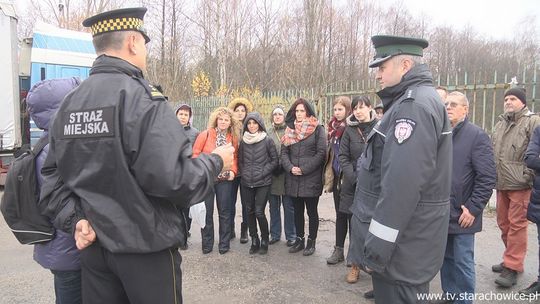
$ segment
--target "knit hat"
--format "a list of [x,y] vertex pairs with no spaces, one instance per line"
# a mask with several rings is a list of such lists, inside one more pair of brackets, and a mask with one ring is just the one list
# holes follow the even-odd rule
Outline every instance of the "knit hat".
[[511,95],[515,96],[516,97],[525,105],[526,103],[526,92],[524,88],[515,87],[510,89],[509,89],[505,92],[504,97]]

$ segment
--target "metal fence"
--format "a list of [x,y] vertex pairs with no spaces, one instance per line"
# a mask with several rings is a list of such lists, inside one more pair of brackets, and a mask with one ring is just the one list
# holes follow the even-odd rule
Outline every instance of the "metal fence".
[[[488,75],[463,73],[444,77],[437,77],[434,81],[435,85],[444,86],[450,91],[460,91],[466,94],[470,102],[469,119],[489,133],[497,121],[499,115],[503,113],[503,99],[504,91],[514,85],[525,88],[527,92],[527,105],[531,111],[536,112],[536,103],[539,97],[536,93],[539,89],[537,78],[540,66],[536,63],[533,69],[524,69],[520,75],[498,74]],[[330,85],[323,89],[295,90],[286,90],[261,93],[257,96],[247,96],[254,104],[255,111],[259,111],[269,124],[272,109],[278,104],[284,105],[287,109],[299,96],[312,101],[316,109],[318,117],[325,124],[332,114],[332,102],[335,97],[343,95],[348,96],[366,95],[376,104],[380,102],[376,94],[377,86],[374,80],[361,81],[336,85]],[[231,97],[198,97],[187,102],[192,107],[194,115],[194,126],[200,130],[206,129],[208,117],[216,107],[227,105]]]

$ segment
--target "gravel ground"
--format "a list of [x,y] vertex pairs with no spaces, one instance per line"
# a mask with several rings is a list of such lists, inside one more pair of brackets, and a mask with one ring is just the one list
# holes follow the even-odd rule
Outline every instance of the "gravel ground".
[[[320,220],[319,235],[315,255],[306,258],[300,253],[290,255],[284,241],[271,245],[267,255],[248,255],[249,244],[240,244],[238,238],[231,241],[231,252],[221,256],[217,251],[217,230],[214,251],[206,256],[201,253],[200,234],[196,225],[192,228],[192,236],[189,240],[189,250],[181,252],[183,257],[183,294],[185,303],[331,303],[339,299],[340,304],[353,303],[374,303],[362,298],[361,294],[371,288],[370,278],[363,272],[358,283],[350,285],[344,281],[348,268],[342,263],[335,266],[327,266],[325,260],[331,253],[334,243],[335,220],[334,208],[331,196],[326,194],[321,197],[319,206]],[[32,247],[19,245],[1,218],[0,226],[0,303],[54,303],[54,293],[52,275],[32,260]],[[514,292],[529,285],[536,278],[538,266],[538,250],[536,225],[529,225],[529,240],[525,271],[518,279],[518,284],[510,290],[497,289],[493,282],[496,276],[489,268],[500,261],[503,248],[493,211],[485,210],[484,231],[476,235],[476,254],[477,292],[500,294]],[[438,275],[431,283],[431,292],[440,292],[440,285]],[[476,301],[476,303],[529,303],[525,301]],[[237,223],[239,223],[241,212],[237,212]]]

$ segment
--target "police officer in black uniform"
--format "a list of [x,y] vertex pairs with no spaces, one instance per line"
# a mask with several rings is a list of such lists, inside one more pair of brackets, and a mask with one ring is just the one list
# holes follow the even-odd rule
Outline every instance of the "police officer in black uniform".
[[97,56],[87,79],[75,90],[68,95],[59,109],[50,131],[50,150],[43,171],[45,176],[40,205],[54,221],[56,227],[73,233],[81,253],[83,303],[182,303],[180,259],[178,247],[186,243],[186,227],[176,207],[188,207],[189,203],[202,201],[212,189],[214,180],[221,170],[227,170],[231,166],[234,148],[226,146],[216,149],[213,154],[191,159],[191,144],[163,95],[142,77],[146,67],[146,43],[150,40],[144,31],[143,20],[146,8],[128,8],[101,13],[85,20],[83,25],[91,28]]
[[[437,273],[443,261],[448,227],[452,148],[451,126],[444,107],[432,83],[432,76],[427,66],[421,63],[424,48],[429,45],[425,39],[378,35],[371,38],[377,54],[368,67],[378,68],[377,78],[382,88],[378,93],[384,105],[384,117],[368,136],[368,145],[358,164],[357,172],[358,178],[354,204],[351,210],[354,214],[353,231],[361,233],[352,236],[354,248],[358,248],[351,258],[373,272],[372,278],[376,303],[425,303],[419,297],[429,292],[429,282]],[[358,241],[364,242],[362,246],[354,243]]]

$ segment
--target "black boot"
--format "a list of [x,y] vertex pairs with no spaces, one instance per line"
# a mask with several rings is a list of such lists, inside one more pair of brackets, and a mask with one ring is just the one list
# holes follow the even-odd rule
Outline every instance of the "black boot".
[[247,224],[243,223],[241,223],[241,232],[240,243],[242,243],[243,244],[248,242],[248,236],[247,231],[248,233],[248,228]]
[[261,244],[258,236],[254,236],[256,237],[252,237],[252,244],[249,251],[249,254],[254,254],[258,252]]
[[312,255],[315,251],[315,243],[316,243],[315,239],[308,238],[307,240],[307,244],[303,252],[304,257],[305,256],[308,256]]
[[269,239],[268,241],[268,236],[264,237],[262,237],[259,254],[264,255],[265,253],[266,255],[268,251]]
[[289,248],[289,253],[295,253],[300,251],[304,249],[305,247],[305,239],[302,237],[297,237],[297,238],[294,245],[293,246]]

